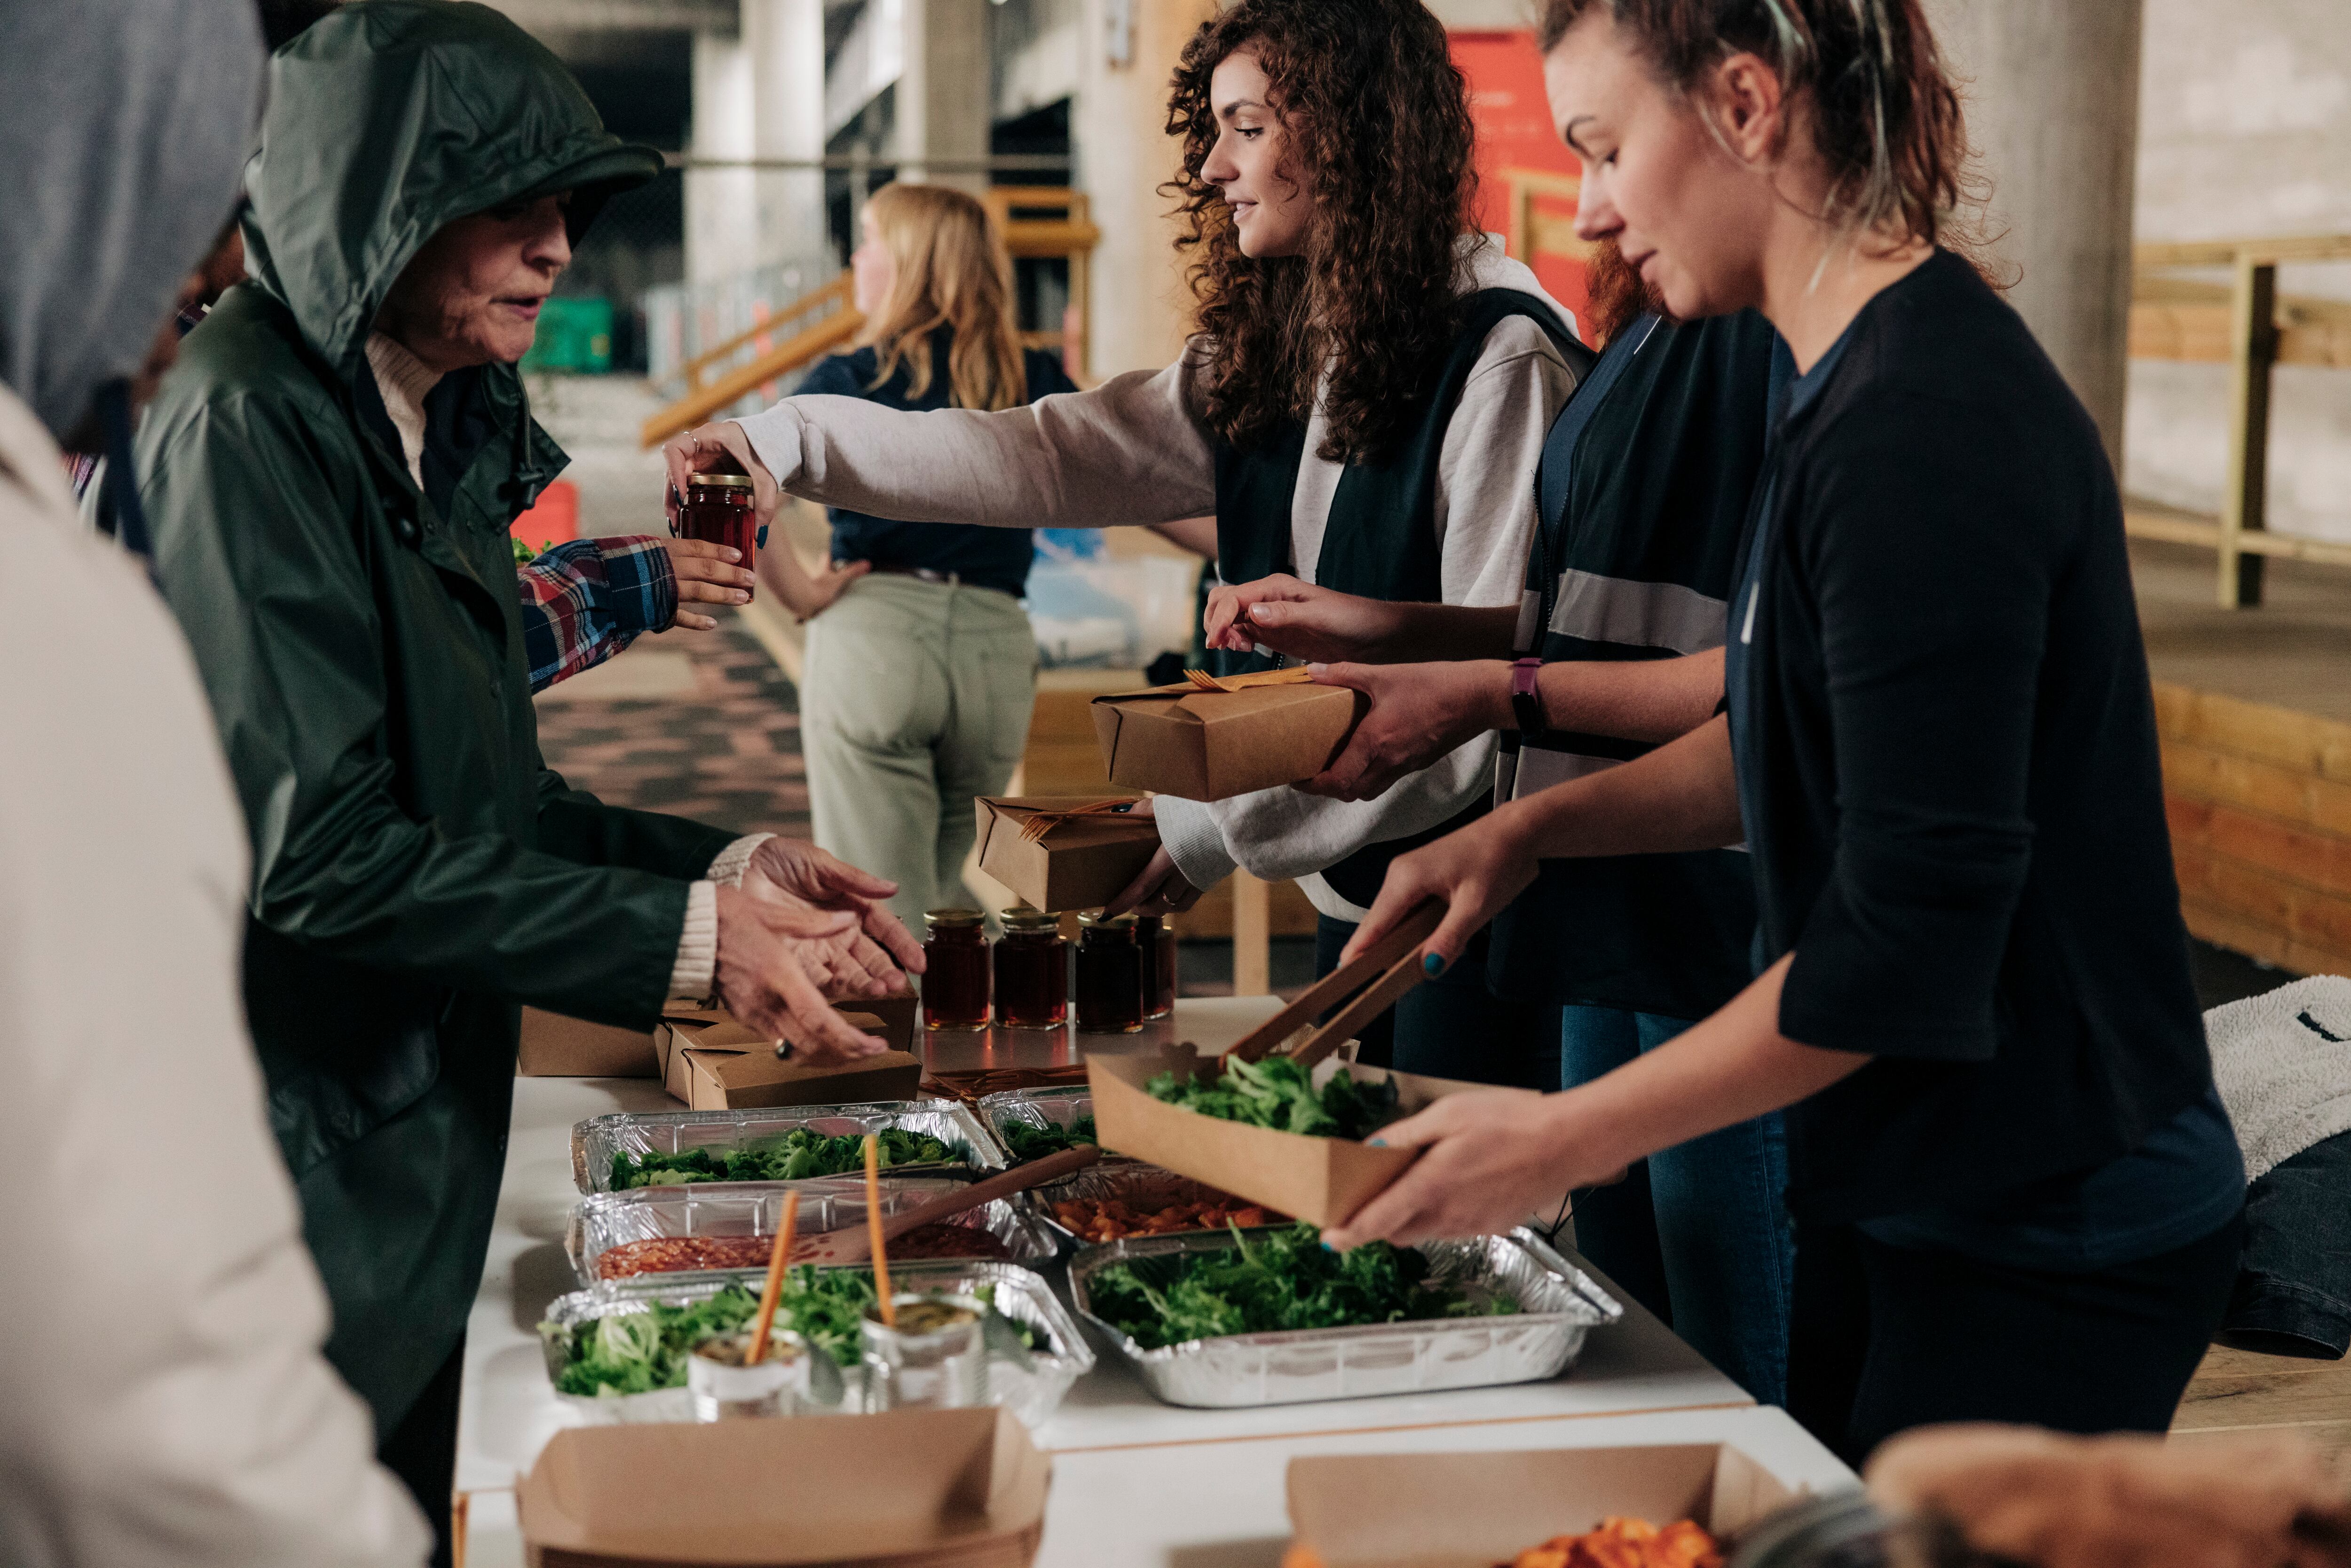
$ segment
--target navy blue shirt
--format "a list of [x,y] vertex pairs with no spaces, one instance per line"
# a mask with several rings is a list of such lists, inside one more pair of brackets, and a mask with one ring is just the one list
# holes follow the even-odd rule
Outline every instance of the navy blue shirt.
[[1790,1207],[1808,1221],[1876,1222],[1881,1235],[1957,1245],[1963,1218],[1997,1218],[2000,1247],[2060,1197],[2079,1214],[2057,1219],[2086,1259],[2160,1242],[2166,1207],[2201,1221],[2240,1186],[2203,1104],[2212,1089],[2165,822],[2152,701],[2115,485],[2093,423],[2014,312],[1959,257],[1940,252],[1865,305],[1841,344],[1800,381],[1776,429],[1729,624],[1728,706],[1743,824],[1755,865],[1763,963],[1792,954],[1778,1011],[1787,1037],[1872,1058],[1857,1072],[1789,1109]]
[[[883,569],[920,570],[955,575],[965,582],[1023,597],[1033,552],[1032,530],[893,520],[836,507],[827,510],[831,525],[831,555],[836,561],[869,560]],[[900,410],[930,411],[952,406],[948,359],[952,333],[942,328],[932,336],[933,374],[923,398],[908,399],[909,366],[904,360],[885,384],[872,386],[880,364],[877,350],[871,346],[820,361],[795,390],[798,393],[856,396]],[[1028,400],[1078,390],[1054,354],[1034,349],[1024,351]]]

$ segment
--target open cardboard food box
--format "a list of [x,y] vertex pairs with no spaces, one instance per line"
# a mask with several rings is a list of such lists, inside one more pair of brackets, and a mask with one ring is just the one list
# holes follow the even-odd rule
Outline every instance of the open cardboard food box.
[[[919,1060],[900,1048],[841,1065],[819,1066],[776,1056],[774,1038],[741,1024],[717,1009],[700,1009],[668,1016],[654,1034],[660,1070],[666,1092],[693,1110],[713,1110],[913,1099],[923,1073]],[[863,1032],[887,1040],[893,1034],[893,1020],[854,1009],[861,1004],[843,1003],[845,1018]]]
[[1188,684],[1095,697],[1090,706],[1108,777],[1113,784],[1208,802],[1310,779],[1328,766],[1367,705],[1362,695],[1346,687],[1308,684],[1254,685],[1230,691],[1205,691]]
[[1635,1516],[1659,1527],[1687,1518],[1727,1543],[1792,1499],[1786,1488],[1740,1450],[1726,1443],[1529,1451],[1310,1457],[1291,1460],[1286,1480],[1294,1542],[1285,1568],[1490,1568],[1556,1536],[1587,1532],[1609,1516]]
[[559,1431],[517,1488],[518,1514],[531,1568],[776,1568],[855,1564],[859,1568],[1027,1568],[1040,1541],[1050,1465],[1009,1411],[973,1407],[826,1419],[580,1427]]
[[[1086,1061],[1099,1141],[1104,1149],[1147,1162],[1320,1226],[1338,1225],[1399,1176],[1417,1155],[1417,1150],[1390,1149],[1343,1139],[1302,1135],[1218,1119],[1154,1099],[1143,1086],[1159,1071],[1213,1076],[1219,1071],[1219,1058],[1180,1044],[1155,1050],[1091,1055]],[[1364,1067],[1333,1059],[1316,1070],[1318,1085],[1329,1071],[1345,1071],[1367,1082],[1393,1077],[1405,1114],[1448,1094],[1485,1086]]]
[[979,798],[975,800],[979,868],[1032,907],[1047,912],[1096,908],[1123,891],[1144,869],[1160,845],[1157,827],[1153,819],[1111,812],[1068,816],[1054,823],[1043,840],[1024,838],[1025,825],[1040,811],[1067,811],[1108,799],[1107,796]]

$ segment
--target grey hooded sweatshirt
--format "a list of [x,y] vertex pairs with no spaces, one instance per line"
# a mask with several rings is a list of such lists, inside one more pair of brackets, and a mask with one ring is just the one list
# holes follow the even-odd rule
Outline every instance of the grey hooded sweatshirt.
[[138,368],[183,277],[227,217],[252,121],[263,57],[250,0],[57,0],[0,5],[0,521],[12,568],[0,591],[0,1075],[23,1137],[0,1218],[0,1561],[16,1568],[388,1568],[422,1562],[430,1539],[403,1488],[372,1461],[369,1414],[323,1359],[327,1301],[300,1235],[293,1188],[270,1134],[237,987],[247,847],[231,784],[185,643],[135,563],[78,532],[55,435],[83,424],[97,388]]

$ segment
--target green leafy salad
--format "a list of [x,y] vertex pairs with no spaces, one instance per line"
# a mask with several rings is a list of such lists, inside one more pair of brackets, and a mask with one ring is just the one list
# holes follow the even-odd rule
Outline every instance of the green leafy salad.
[[1250,1333],[1515,1313],[1520,1308],[1506,1297],[1481,1299],[1462,1291],[1425,1283],[1429,1262],[1416,1251],[1372,1241],[1342,1254],[1322,1247],[1317,1228],[1302,1222],[1254,1242],[1235,1228],[1236,1249],[1170,1254],[1106,1267],[1092,1276],[1088,1288],[1092,1313],[1149,1350],[1200,1339]]
[[1016,1161],[1025,1162],[1074,1147],[1091,1145],[1098,1142],[1094,1119],[1091,1114],[1079,1116],[1068,1126],[1039,1125],[1023,1121],[1010,1121],[999,1125],[1000,1133]]
[[[614,1155],[611,1180],[611,1190],[686,1183],[805,1179],[862,1171],[862,1137],[854,1135],[827,1135],[795,1127],[779,1138],[739,1149],[696,1148],[674,1154]],[[884,1167],[916,1165],[976,1164],[967,1145],[893,1127],[879,1132],[879,1164]]]
[[[748,1329],[758,1313],[759,1291],[732,1283],[704,1301],[679,1307],[653,1302],[646,1312],[610,1315],[573,1326],[541,1323],[540,1333],[565,1350],[565,1364],[554,1381],[559,1394],[591,1397],[640,1394],[687,1385],[686,1359],[703,1341]],[[779,1295],[775,1326],[794,1332],[843,1369],[856,1365],[861,1356],[861,1318],[876,1298],[870,1270],[802,1267],[789,1270]],[[1030,1351],[1046,1349],[1042,1336],[1032,1327],[1000,1318]],[[994,1313],[993,1285],[980,1285],[975,1294]]]
[[1286,1057],[1273,1056],[1256,1062],[1232,1059],[1217,1081],[1179,1080],[1174,1071],[1162,1072],[1146,1082],[1146,1091],[1155,1098],[1206,1115],[1306,1135],[1360,1140],[1400,1117],[1398,1092],[1392,1080],[1364,1084],[1344,1072],[1334,1073],[1318,1092],[1311,1085],[1309,1071]]

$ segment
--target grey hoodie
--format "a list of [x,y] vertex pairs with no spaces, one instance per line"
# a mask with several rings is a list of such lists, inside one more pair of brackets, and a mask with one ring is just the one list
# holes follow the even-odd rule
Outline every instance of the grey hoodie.
[[0,377],[60,439],[83,421],[100,385],[138,370],[182,282],[231,214],[240,166],[253,139],[265,56],[252,0],[13,0],[0,6]]

